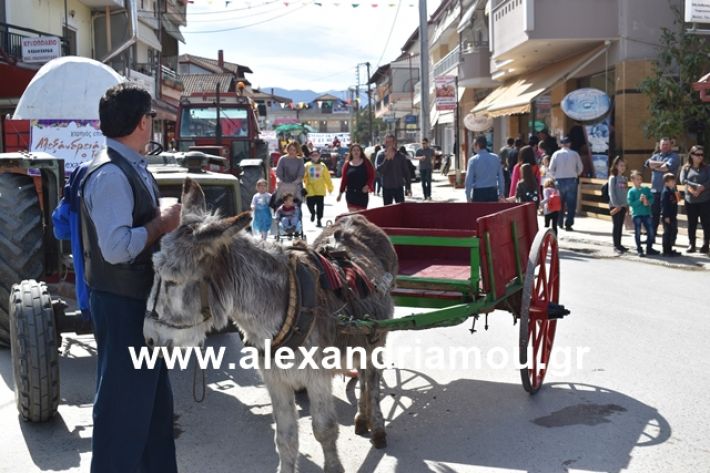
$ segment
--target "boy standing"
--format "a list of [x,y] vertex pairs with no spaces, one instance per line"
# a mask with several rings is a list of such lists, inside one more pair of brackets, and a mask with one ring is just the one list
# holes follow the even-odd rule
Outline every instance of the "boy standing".
[[631,172],[631,179],[633,186],[628,192],[627,198],[634,224],[636,245],[638,256],[643,257],[644,252],[641,246],[641,241],[640,237],[641,229],[641,225],[645,226],[647,236],[646,245],[646,254],[651,255],[657,255],[660,253],[653,248],[654,232],[652,226],[651,207],[654,201],[654,196],[649,188],[642,187],[642,176],[639,171],[635,170]]
[[661,213],[663,224],[663,236],[662,240],[663,246],[663,256],[675,257],[681,254],[672,249],[676,241],[678,224],[677,222],[678,206],[678,194],[676,188],[676,181],[674,173],[666,173],[663,177],[664,187],[661,194]]

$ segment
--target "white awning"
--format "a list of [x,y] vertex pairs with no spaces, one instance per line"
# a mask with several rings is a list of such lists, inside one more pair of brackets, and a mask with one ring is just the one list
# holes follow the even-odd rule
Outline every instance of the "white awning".
[[137,34],[136,36],[138,41],[144,44],[157,51],[161,51],[162,47],[160,42],[154,30],[140,21],[136,24],[138,24]]
[[483,114],[493,117],[529,113],[531,109],[531,102],[537,97],[547,91],[555,85],[574,76],[581,69],[595,59],[607,49],[606,46],[556,63],[537,71],[526,74],[499,87],[493,91],[470,111],[476,115]]
[[459,23],[457,28],[457,32],[460,33],[470,24],[472,18],[475,11],[479,6],[482,0],[475,0],[472,4],[466,11],[462,17]]
[[168,34],[177,40],[185,44],[186,42],[184,37],[180,31],[180,26],[166,18],[166,15],[163,15],[162,24],[163,22],[163,30]]

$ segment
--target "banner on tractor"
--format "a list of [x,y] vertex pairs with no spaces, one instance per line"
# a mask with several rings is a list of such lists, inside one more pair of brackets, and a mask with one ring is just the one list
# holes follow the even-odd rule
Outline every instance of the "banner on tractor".
[[30,133],[30,152],[46,152],[57,158],[65,159],[65,172],[67,176],[83,162],[91,160],[98,155],[106,145],[106,140],[100,129],[98,120],[31,120]]

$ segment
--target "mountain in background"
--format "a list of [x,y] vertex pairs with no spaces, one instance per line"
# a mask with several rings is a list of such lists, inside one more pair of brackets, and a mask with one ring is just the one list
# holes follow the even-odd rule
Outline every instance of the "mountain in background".
[[349,92],[346,90],[331,90],[324,92],[317,92],[310,90],[292,90],[275,87],[274,88],[268,87],[263,87],[259,89],[265,93],[272,93],[272,88],[274,95],[290,98],[294,102],[312,102],[317,97],[326,94],[330,94],[345,100],[349,97]]

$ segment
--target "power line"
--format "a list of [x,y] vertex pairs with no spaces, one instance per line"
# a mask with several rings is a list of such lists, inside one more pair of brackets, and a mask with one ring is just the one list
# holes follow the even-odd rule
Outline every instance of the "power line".
[[397,7],[394,18],[383,49],[382,53],[377,62],[377,68],[381,65],[382,60],[387,50],[398,16],[402,2],[402,0],[398,0]]
[[226,13],[242,11],[259,8],[277,3],[280,0],[268,0],[258,5],[251,5],[232,9],[216,11],[192,12],[188,13],[191,15],[220,15]]
[[307,5],[303,3],[301,6],[290,9],[285,12],[285,13],[272,17],[259,21],[243,25],[227,28],[214,30],[192,31],[184,31],[183,34],[201,34],[216,33],[232,31],[238,30],[262,24],[278,19],[302,9]]
[[217,18],[210,18],[190,19],[189,23],[210,23],[230,21],[236,21],[248,18],[274,13],[278,11],[283,11],[283,6],[277,5],[271,8],[245,14],[241,14],[237,16],[229,16]]

